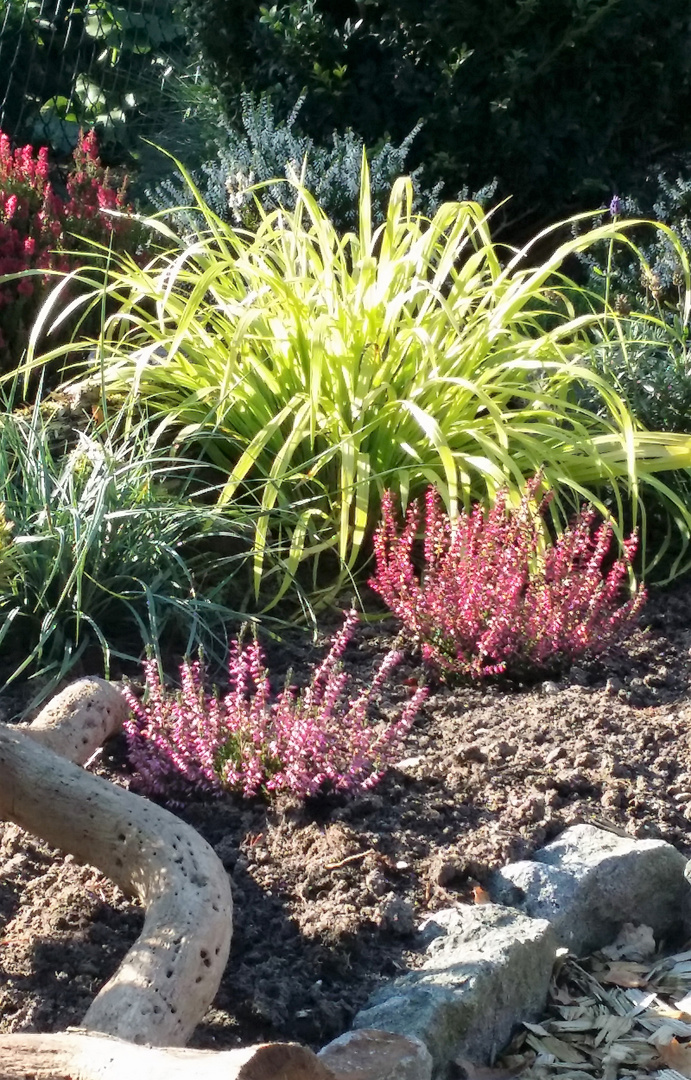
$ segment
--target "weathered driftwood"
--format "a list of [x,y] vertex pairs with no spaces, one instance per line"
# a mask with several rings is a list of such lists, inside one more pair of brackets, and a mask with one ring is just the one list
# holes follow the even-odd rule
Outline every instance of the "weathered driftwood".
[[53,1035],[20,1035],[0,1036],[0,1080],[101,1080],[334,1080],[334,1074],[324,1067],[310,1050],[295,1044],[267,1044],[224,1052],[145,1047],[107,1037],[69,1031]]
[[85,764],[108,738],[121,730],[128,715],[128,706],[122,694],[108,681],[94,677],[82,679],[69,685],[46,705],[31,723],[18,729],[63,757],[77,764]]
[[100,869],[126,892],[138,897],[146,909],[143,931],[116,973],[97,996],[83,1020],[84,1027],[144,1044],[183,1046],[216,993],[227,960],[231,935],[232,903],[227,875],[218,857],[197,832],[170,813],[148,801],[87,772],[11,728],[2,726],[0,730],[0,818],[12,821],[79,859]]
[[160,807],[79,768],[110,735],[120,730],[128,712],[123,698],[111,684],[99,679],[85,679],[66,688],[29,726],[0,726],[0,819],[9,820],[102,871],[127,893],[138,897],[147,911],[142,933],[114,975],[96,996],[79,1029],[59,1034],[17,1034],[0,1036],[0,1080],[168,1080],[333,1080],[334,1074],[309,1050],[296,1044],[268,1044],[220,1053],[182,1049],[216,993],[228,956],[232,927],[232,901],[227,876],[218,857],[197,832]]

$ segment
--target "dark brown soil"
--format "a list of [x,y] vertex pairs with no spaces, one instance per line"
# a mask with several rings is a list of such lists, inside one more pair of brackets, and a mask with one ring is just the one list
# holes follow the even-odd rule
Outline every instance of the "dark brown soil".
[[[189,806],[182,815],[212,843],[231,875],[236,908],[231,958],[216,1001],[195,1034],[193,1046],[221,1048],[266,1039],[291,1038],[317,1047],[343,1031],[378,983],[419,962],[414,929],[429,910],[473,899],[473,892],[499,864],[528,856],[571,823],[587,821],[637,837],[661,837],[691,856],[691,585],[683,584],[650,600],[645,627],[608,660],[575,666],[560,682],[527,687],[435,688],[400,754],[400,762],[373,792],[356,798],[269,807],[232,798]],[[91,1000],[138,934],[142,916],[106,879],[8,825],[0,825],[0,1031],[53,1031],[79,1022]],[[363,681],[391,642],[386,629],[363,628],[347,659],[350,669]],[[383,711],[393,714],[408,694],[418,669],[413,660],[399,672]],[[128,783],[115,747],[96,768],[116,782]]]

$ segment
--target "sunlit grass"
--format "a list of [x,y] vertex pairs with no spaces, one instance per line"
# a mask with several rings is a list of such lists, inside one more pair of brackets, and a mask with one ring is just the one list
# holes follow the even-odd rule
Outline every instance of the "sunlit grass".
[[[382,491],[391,487],[405,504],[434,482],[452,514],[477,499],[490,503],[505,484],[516,501],[525,479],[541,468],[546,486],[554,490],[553,513],[561,523],[585,499],[612,515],[618,533],[641,524],[647,498],[659,499],[687,545],[691,511],[658,476],[666,470],[691,468],[691,436],[643,431],[616,388],[592,369],[593,350],[626,349],[626,325],[562,274],[564,260],[604,238],[625,242],[628,223],[612,222],[558,244],[553,254],[534,266],[533,250],[543,252],[565,232],[563,224],[546,230],[519,252],[502,249],[492,241],[489,217],[473,202],[444,204],[430,221],[413,213],[410,180],[396,181],[384,225],[372,228],[367,165],[363,162],[358,231],[340,236],[308,192],[300,187],[295,211],[261,212],[256,234],[234,229],[212,214],[185,173],[201,219],[199,240],[184,245],[158,220],[166,250],[142,266],[129,256],[112,254],[106,270],[98,258],[78,275],[87,295],[61,307],[60,294],[49,300],[34,332],[27,366],[92,354],[91,371],[124,397],[125,420],[136,427],[144,414],[158,439],[213,463],[226,476],[218,501],[224,507],[239,498],[253,506],[254,583],[258,597],[266,583],[267,545],[282,553],[281,574],[271,585],[274,601],[287,592],[307,563],[313,595],[332,596],[357,571],[378,517]],[[35,356],[42,331],[80,310],[107,310],[100,337]],[[643,545],[644,572],[660,556]],[[689,263],[680,248],[679,255],[688,294]],[[599,407],[585,406],[584,385]],[[686,564],[682,553],[672,572]]]

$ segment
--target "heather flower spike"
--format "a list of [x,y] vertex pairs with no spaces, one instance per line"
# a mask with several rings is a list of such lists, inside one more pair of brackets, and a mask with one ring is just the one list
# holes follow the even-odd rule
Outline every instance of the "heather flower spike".
[[244,644],[241,635],[230,650],[228,693],[222,698],[205,690],[203,664],[186,662],[180,667],[181,689],[177,694],[163,689],[154,660],[145,663],[146,700],[144,704],[128,689],[124,691],[133,715],[125,726],[130,756],[140,790],[147,794],[184,798],[192,789],[218,794],[227,789],[249,797],[287,790],[300,797],[316,794],[325,786],[344,792],[374,786],[393,759],[398,745],[409,730],[427,691],[419,686],[395,722],[383,727],[370,724],[368,712],[383,684],[401,658],[395,650],[387,655],[367,687],[356,698],[348,697],[348,680],[340,662],[357,624],[357,613],[351,610],[306,689],[299,691],[287,684],[273,701],[261,647],[256,639]]
[[451,523],[434,488],[426,493],[422,575],[417,574],[413,557],[420,517],[420,505],[412,503],[401,531],[397,525],[392,494],[387,492],[382,501],[383,518],[374,538],[376,573],[370,584],[402,622],[406,636],[421,647],[424,658],[440,668],[476,678],[506,673],[518,676],[537,674],[565,665],[577,657],[603,651],[631,631],[646,597],[645,588],[625,601],[621,596],[638,543],[635,534],[622,543],[623,553],[604,574],[603,566],[609,554],[614,531],[608,522],[597,523],[594,509],[584,508],[573,523],[551,544],[542,515],[551,496],[538,497],[543,477],[539,473],[527,483],[520,505],[511,508],[506,492],[501,492],[489,512],[478,505]]

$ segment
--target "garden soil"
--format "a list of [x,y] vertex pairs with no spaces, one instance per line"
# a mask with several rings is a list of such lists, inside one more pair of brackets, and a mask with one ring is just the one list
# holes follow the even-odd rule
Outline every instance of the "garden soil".
[[[527,857],[573,823],[589,822],[628,836],[663,838],[691,857],[691,585],[683,584],[650,599],[641,630],[607,659],[577,665],[560,680],[525,686],[434,686],[400,754],[400,761],[374,790],[358,796],[268,805],[231,798],[188,805],[180,814],[211,842],[231,877],[235,907],[232,952],[220,991],[189,1045],[221,1049],[263,1040],[294,1039],[317,1048],[348,1028],[353,1016],[381,982],[423,962],[414,931],[427,914],[439,908],[480,899],[489,874],[504,863]],[[0,825],[0,1032],[49,1032],[77,1024],[105,980],[109,978],[140,931],[143,912],[96,871],[75,862],[9,824]],[[345,657],[356,681],[365,684],[391,643],[392,624],[361,627]],[[413,690],[420,669],[412,657],[400,667],[382,704],[380,718],[393,717]],[[291,665],[298,681],[322,650],[287,641],[272,651],[278,677]],[[130,784],[122,744],[115,740],[91,768],[118,784]]]

